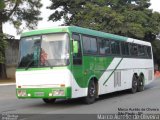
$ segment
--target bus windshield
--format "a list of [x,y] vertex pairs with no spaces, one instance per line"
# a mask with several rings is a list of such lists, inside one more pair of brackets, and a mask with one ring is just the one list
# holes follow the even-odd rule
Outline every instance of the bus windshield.
[[22,38],[20,42],[20,51],[18,68],[26,68],[26,69],[30,67],[45,67],[62,66],[67,65],[69,62],[69,38],[67,33],[59,33],[57,34],[50,34],[38,36],[34,36]]

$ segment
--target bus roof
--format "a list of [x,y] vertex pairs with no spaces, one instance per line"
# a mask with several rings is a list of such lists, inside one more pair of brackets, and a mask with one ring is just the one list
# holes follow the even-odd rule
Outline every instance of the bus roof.
[[32,30],[31,31],[22,33],[21,37],[23,37],[35,35],[46,34],[50,33],[65,32],[75,32],[79,33],[84,34],[95,36],[101,37],[110,38],[118,40],[125,40],[123,41],[127,40],[127,37],[120,36],[116,35],[103,32],[98,31],[85,28],[74,26],[60,26],[58,27],[48,28],[44,29]]
[[59,27],[55,27],[43,29],[31,30],[32,31],[22,33],[21,37],[25,37],[30,36],[43,34],[56,33],[61,32],[59,33],[66,32],[72,32],[84,34],[89,35],[101,37],[106,38],[117,40],[124,41],[128,41],[126,40],[130,39],[128,42],[132,42],[130,40],[132,39],[135,43],[145,44],[150,45],[150,43],[148,42],[143,41],[135,39],[122,36],[112,34],[103,32],[90,29],[86,28],[84,28],[76,26],[57,26]]

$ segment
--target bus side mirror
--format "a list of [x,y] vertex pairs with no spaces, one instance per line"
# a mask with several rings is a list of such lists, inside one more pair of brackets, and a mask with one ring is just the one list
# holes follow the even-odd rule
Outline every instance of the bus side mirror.
[[78,47],[78,41],[73,41],[73,53],[76,54],[78,53],[78,49],[79,45]]

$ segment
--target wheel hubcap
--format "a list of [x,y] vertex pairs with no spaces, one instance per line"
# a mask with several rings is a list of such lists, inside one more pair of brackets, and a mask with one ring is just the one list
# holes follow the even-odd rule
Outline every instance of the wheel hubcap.
[[93,84],[90,89],[89,94],[91,97],[95,96],[95,86]]
[[137,87],[137,81],[135,79],[133,82],[133,88],[136,89]]

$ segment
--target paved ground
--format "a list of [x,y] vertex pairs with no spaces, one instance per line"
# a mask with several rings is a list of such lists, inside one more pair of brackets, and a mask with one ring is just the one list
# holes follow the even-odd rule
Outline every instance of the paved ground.
[[112,93],[106,95],[100,96],[96,103],[90,105],[86,105],[82,103],[80,99],[66,100],[58,100],[54,103],[49,105],[44,103],[41,99],[17,99],[15,95],[15,85],[0,86],[0,113],[4,114],[5,113],[27,114],[103,114],[101,113],[107,114],[112,113],[110,114],[116,113],[116,114],[121,112],[124,113],[126,112],[131,113],[136,113],[140,112],[146,114],[144,113],[156,114],[160,113],[160,79],[158,79],[149,85],[145,87],[145,91],[136,93],[137,94],[131,94],[127,91]]

